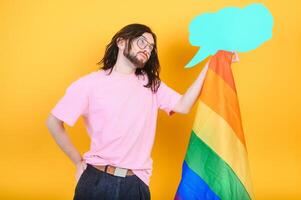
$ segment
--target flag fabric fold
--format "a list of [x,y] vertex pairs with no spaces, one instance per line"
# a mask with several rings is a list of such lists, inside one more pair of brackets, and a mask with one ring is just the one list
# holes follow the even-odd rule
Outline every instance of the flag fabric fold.
[[253,196],[250,172],[249,167],[245,137],[244,136],[237,93],[231,67],[233,56],[238,56],[231,52],[221,50],[211,57],[209,65],[199,97],[197,110],[185,158],[182,167],[182,177],[175,196],[175,200],[215,200],[219,199],[224,200],[249,200],[254,199]]

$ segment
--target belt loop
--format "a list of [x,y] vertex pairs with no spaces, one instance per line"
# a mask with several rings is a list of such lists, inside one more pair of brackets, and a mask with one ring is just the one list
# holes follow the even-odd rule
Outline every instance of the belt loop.
[[107,169],[108,165],[106,165],[105,168],[105,172],[107,172]]

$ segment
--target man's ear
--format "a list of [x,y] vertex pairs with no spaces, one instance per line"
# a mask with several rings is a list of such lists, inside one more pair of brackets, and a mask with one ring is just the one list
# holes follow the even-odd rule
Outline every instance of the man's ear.
[[124,49],[125,47],[125,42],[126,42],[124,38],[120,37],[119,36],[116,40],[117,45],[120,49]]

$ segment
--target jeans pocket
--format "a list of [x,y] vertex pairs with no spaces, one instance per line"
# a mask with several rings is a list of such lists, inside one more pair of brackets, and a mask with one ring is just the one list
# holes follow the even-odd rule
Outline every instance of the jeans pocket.
[[82,184],[85,180],[87,169],[87,167],[82,173],[79,178],[76,184],[76,186],[75,190],[77,190],[78,189],[81,184],[82,186]]
[[138,180],[139,187],[141,198],[143,200],[150,200],[151,197],[150,192],[149,186],[137,176],[137,180]]

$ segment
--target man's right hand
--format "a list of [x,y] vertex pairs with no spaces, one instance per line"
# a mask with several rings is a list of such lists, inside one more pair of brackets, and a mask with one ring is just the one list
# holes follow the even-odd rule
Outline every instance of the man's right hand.
[[232,62],[232,63],[236,63],[239,62],[239,57],[237,51],[233,51]]
[[82,174],[86,168],[87,166],[86,162],[83,160],[80,161],[80,162],[76,164],[76,172],[75,176],[76,182],[77,183]]

